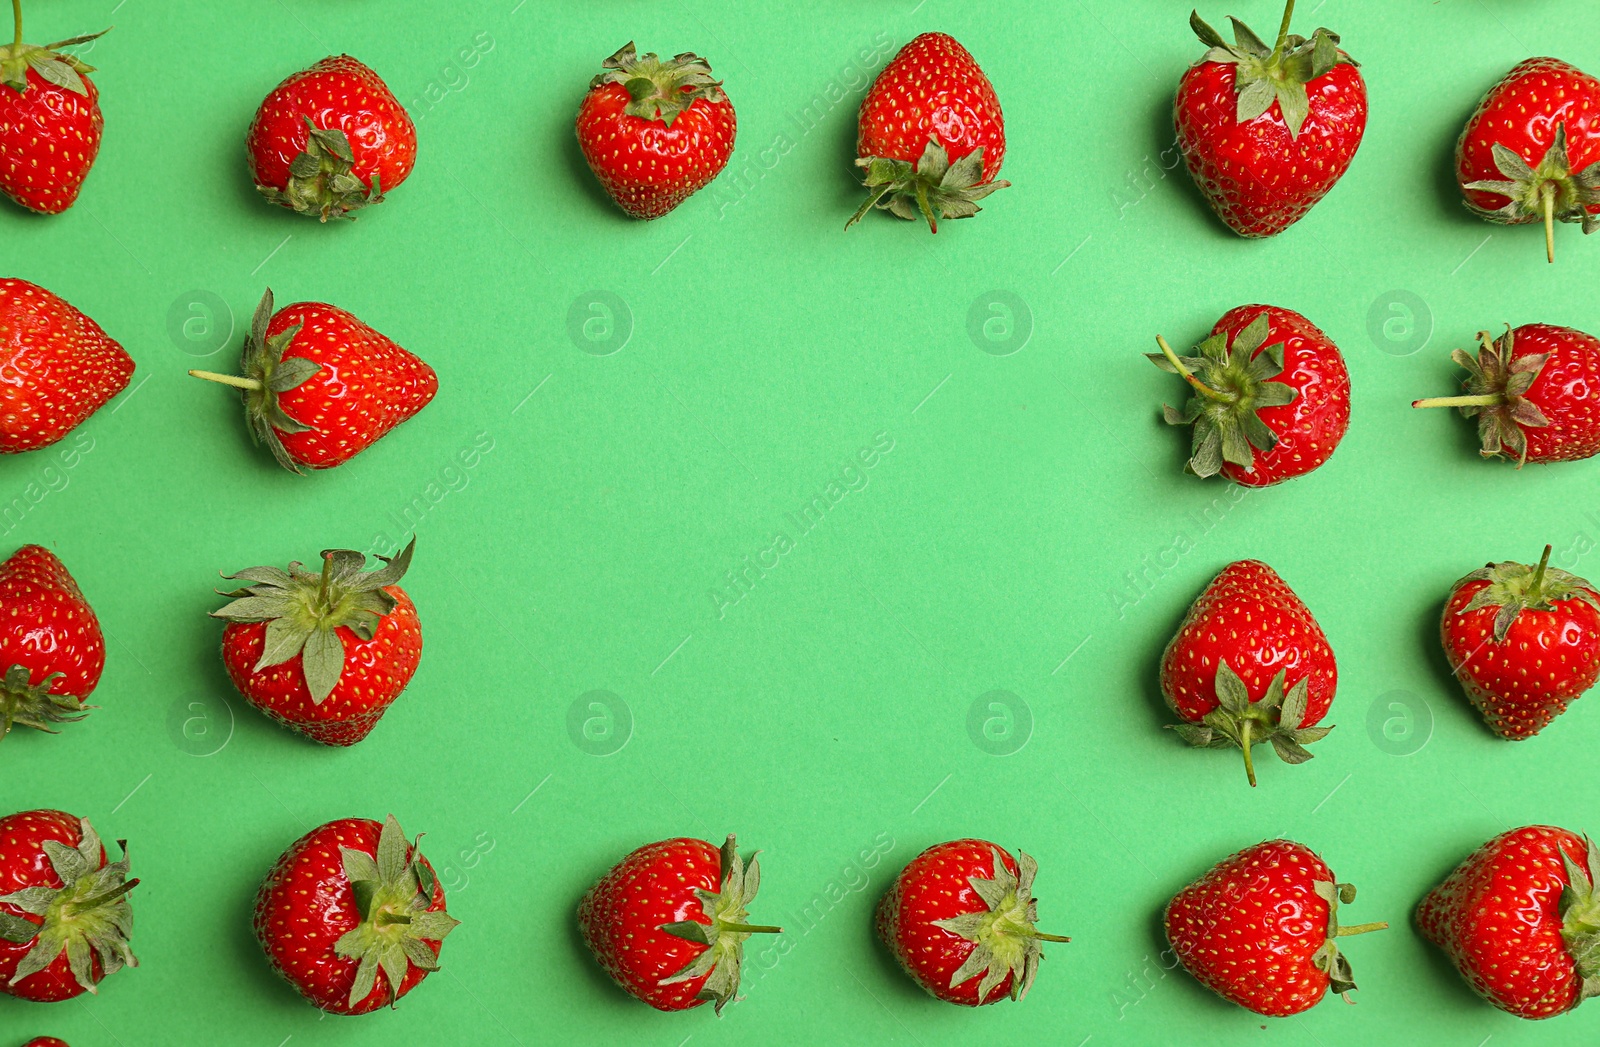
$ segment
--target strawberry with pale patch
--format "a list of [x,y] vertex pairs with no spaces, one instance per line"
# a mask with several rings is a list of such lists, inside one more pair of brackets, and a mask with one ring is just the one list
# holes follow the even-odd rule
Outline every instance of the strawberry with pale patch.
[[0,46],[0,191],[19,205],[41,214],[55,215],[73,206],[100,150],[103,126],[97,88],[88,75],[94,68],[66,50],[97,39],[103,32],[80,36],[41,47],[23,42],[21,0],[13,0],[15,42]]
[[22,279],[4,278],[0,280],[0,453],[17,453],[44,448],[59,441],[127,387],[135,368],[133,359],[96,322],[52,292]]
[[24,546],[0,565],[0,740],[16,725],[55,734],[57,724],[80,720],[90,708],[85,702],[99,684],[105,661],[105,643],[98,620],[76,582],[60,559],[42,546]]

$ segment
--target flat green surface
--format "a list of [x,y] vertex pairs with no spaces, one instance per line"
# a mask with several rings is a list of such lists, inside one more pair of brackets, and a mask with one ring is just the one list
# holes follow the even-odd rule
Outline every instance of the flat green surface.
[[[230,4],[33,0],[30,38],[117,27],[92,50],[108,125],[102,155],[75,210],[48,220],[0,207],[6,272],[48,286],[91,314],[137,358],[134,386],[80,431],[93,446],[68,469],[48,451],[0,461],[0,537],[56,548],[94,603],[110,640],[99,711],[58,738],[14,736],[4,744],[0,810],[61,806],[132,842],[141,968],[116,974],[97,997],[43,1008],[0,997],[0,1045],[52,1031],[78,1047],[215,1044],[701,1044],[1284,1043],[1575,1044],[1600,1032],[1600,1009],[1533,1025],[1483,1006],[1408,922],[1422,893],[1487,836],[1536,820],[1600,832],[1587,788],[1600,701],[1583,702],[1535,741],[1513,746],[1488,735],[1444,671],[1434,625],[1450,582],[1489,559],[1530,558],[1549,540],[1563,568],[1600,571],[1600,464],[1514,470],[1476,460],[1469,424],[1406,404],[1453,388],[1448,352],[1486,325],[1546,321],[1594,329],[1600,246],[1563,227],[1557,268],[1545,266],[1538,231],[1486,226],[1460,209],[1448,176],[1453,138],[1481,92],[1521,57],[1548,53],[1600,67],[1556,0],[1329,0],[1297,24],[1338,28],[1368,77],[1374,122],[1350,175],[1310,217],[1273,242],[1238,241],[1206,211],[1169,150],[1169,94],[1198,49],[1177,3],[1085,0],[1042,7],[840,0],[751,4],[313,2]],[[326,750],[276,727],[237,700],[217,658],[216,571],[312,557],[329,545],[392,551],[413,528],[420,540],[407,585],[423,617],[427,649],[414,683],[367,742]],[[391,1014],[324,1020],[270,973],[248,930],[255,885],[284,845],[325,819],[393,813],[424,841],[461,920],[436,974]],[[1189,601],[1223,563],[1249,555],[1273,563],[1324,624],[1343,670],[1333,732],[1308,766],[1266,765],[1254,792],[1229,754],[1190,752],[1164,731],[1154,661]],[[1354,425],[1336,456],[1311,478],[1256,494],[1180,475],[1185,440],[1158,420],[1180,387],[1141,358],[1157,332],[1189,345],[1227,308],[1253,300],[1300,309],[1343,346],[1355,386]],[[1161,968],[1158,912],[1175,889],[1236,848],[1278,833],[1307,842],[1362,891],[1347,917],[1395,924],[1348,947],[1363,990],[1290,1021],[1259,1020]],[[757,919],[791,928],[748,954],[745,1002],[664,1017],[622,996],[587,958],[570,916],[585,885],[634,845],[669,836],[729,833],[764,854]],[[234,398],[183,373],[231,364],[251,308],[269,282],[281,302],[322,298],[352,310],[439,370],[438,400],[350,466],[305,479],[250,448]],[[880,214],[848,234],[855,103],[886,54],[930,27],[959,37],[990,72],[1008,118],[1007,189],[936,237]],[[1053,947],[1030,999],[968,1013],[923,997],[872,942],[869,911],[892,871],[933,842],[972,833],[1036,855],[1042,925],[1075,940]],[[241,137],[259,99],[286,73],[343,50],[379,69],[419,121],[420,161],[412,180],[357,224],[326,228],[259,204],[244,171]],[[638,224],[608,206],[581,164],[569,123],[597,63],[631,37],[644,49],[702,52],[724,77],[741,119],[738,153],[722,179],[661,222]],[[190,303],[225,302],[239,331],[216,348]],[[1020,299],[1013,342],[979,297],[997,289]],[[1277,25],[1274,3],[1231,4],[1263,34]],[[1385,294],[1416,295],[1416,340]],[[747,560],[767,562],[740,599],[728,580]],[[793,521],[816,495],[830,507],[809,531]]]

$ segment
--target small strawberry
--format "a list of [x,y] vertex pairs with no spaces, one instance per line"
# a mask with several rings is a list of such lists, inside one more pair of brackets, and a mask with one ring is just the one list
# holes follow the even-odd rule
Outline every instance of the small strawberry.
[[347,461],[428,405],[438,390],[437,375],[429,365],[344,310],[322,303],[296,303],[275,312],[272,291],[268,289],[257,309],[241,362],[244,378],[191,369],[190,375],[241,389],[252,440],[267,447],[281,465],[296,472],[334,467]]
[[1350,965],[1336,944],[1339,938],[1387,928],[1384,922],[1341,927],[1337,913],[1339,903],[1351,904],[1357,893],[1351,884],[1337,884],[1328,866],[1305,845],[1282,839],[1255,844],[1227,858],[1178,893],[1167,905],[1164,915],[1166,935],[1178,962],[1203,985],[1228,1001],[1264,1016],[1285,1017],[1303,1012],[1321,1001],[1329,989],[1342,995],[1356,989]]
[[1163,338],[1157,337],[1160,354],[1146,354],[1159,368],[1180,375],[1195,391],[1182,412],[1165,405],[1162,413],[1167,424],[1192,426],[1192,451],[1186,470],[1204,479],[1220,473],[1242,486],[1265,487],[1307,474],[1329,460],[1348,428],[1350,416],[1350,381],[1342,355],[1326,334],[1297,312],[1272,306],[1253,305],[1232,309],[1219,320],[1195,356],[1178,357]]
[[1467,208],[1480,217],[1499,224],[1524,224],[1543,221],[1548,261],[1554,262],[1554,221],[1581,223],[1586,234],[1600,227],[1600,81],[1557,58],[1531,58],[1520,63],[1487,92],[1463,130],[1456,149],[1456,171]]
[[941,33],[923,33],[904,46],[876,78],[862,101],[859,116],[856,166],[864,169],[869,197],[846,224],[847,229],[876,207],[913,222],[920,215],[936,234],[938,218],[967,218],[981,211],[976,202],[1011,183],[997,179],[1006,148],[1003,114],[993,86],[970,53],[952,37]]
[[1452,352],[1452,359],[1469,372],[1465,395],[1417,400],[1411,405],[1416,408],[1459,407],[1465,417],[1477,417],[1483,458],[1502,457],[1516,460],[1519,468],[1528,461],[1538,463],[1586,459],[1600,453],[1600,339],[1574,329],[1543,324],[1532,324],[1510,329],[1498,340],[1485,331],[1478,333],[1481,345],[1476,361],[1460,348]]
[[723,170],[733,152],[737,123],[734,107],[705,59],[687,52],[665,61],[652,52],[639,57],[631,41],[602,63],[603,72],[593,77],[576,118],[576,134],[585,160],[605,191],[622,210],[633,217],[647,220],[662,217],[709,183]]
[[646,845],[628,854],[586,892],[577,911],[581,935],[605,971],[626,992],[661,1011],[682,1011],[712,1001],[717,1013],[737,998],[744,941],[753,933],[781,933],[781,928],[748,925],[748,906],[756,895],[761,877],[755,855],[745,865],[738,852],[734,835],[729,835],[721,850],[700,839],[677,838]]
[[46,1037],[37,1037],[29,1041],[24,1047],[70,1047],[63,1041],[54,1037],[44,1036]]
[[1367,125],[1367,91],[1356,62],[1338,47],[1339,36],[1321,27],[1308,39],[1288,33],[1295,4],[1289,0],[1275,45],[1270,47],[1236,19],[1232,19],[1235,43],[1230,45],[1194,12],[1189,25],[1209,50],[1183,76],[1174,102],[1177,140],[1191,175],[1219,217],[1238,235],[1254,238],[1275,236],[1299,220],[1334,187],[1351,165]]
[[939,1000],[966,1006],[989,1004],[1008,998],[1020,1002],[1032,986],[1042,956],[1041,941],[1065,942],[1071,939],[1036,931],[1037,903],[1031,894],[1038,863],[1023,851],[1016,860],[999,845],[976,839],[963,839],[930,846],[901,871],[876,908],[877,934],[913,981]]
[[326,745],[350,746],[366,737],[410,681],[420,661],[422,637],[415,606],[398,582],[409,568],[415,539],[377,571],[365,571],[366,556],[354,550],[324,550],[321,574],[309,572],[296,560],[285,570],[265,565],[223,577],[248,581],[244,588],[222,593],[233,601],[210,614],[229,623],[222,632],[222,657],[229,676],[245,699],[277,722]]
[[7,612],[0,620],[0,740],[15,726],[24,726],[55,734],[54,724],[79,720],[88,712],[84,702],[96,688],[104,668],[105,645],[97,617],[63,563],[47,549],[32,544],[21,548],[0,565],[0,604]]
[[1537,567],[1513,562],[1492,563],[1462,578],[1453,586],[1441,619],[1441,639],[1451,669],[1490,728],[1505,739],[1522,740],[1535,735],[1600,679],[1600,594],[1587,580],[1547,565],[1552,548],[1547,545]]
[[14,0],[15,42],[0,46],[0,192],[27,209],[49,215],[62,213],[73,205],[100,149],[103,124],[97,89],[87,75],[95,69],[64,50],[96,39],[105,32],[76,37],[41,47],[23,42],[21,3]]
[[445,911],[445,893],[431,865],[390,814],[383,823],[363,818],[340,819],[315,828],[291,845],[269,871],[257,895],[253,926],[272,967],[308,1001],[327,1013],[361,1015],[394,1004],[437,968],[442,942],[459,923]]
[[57,1002],[96,990],[100,981],[124,967],[139,965],[129,946],[133,916],[126,894],[140,881],[127,879],[129,867],[125,846],[122,860],[108,865],[104,848],[89,821],[55,810],[34,810],[0,818],[0,992],[35,1002]]
[[415,164],[417,141],[414,123],[380,77],[370,68],[348,55],[328,57],[282,81],[261,103],[247,135],[246,151],[257,190],[270,202],[325,222],[330,218],[353,218],[355,210],[381,202],[409,176]]
[[1240,747],[1251,787],[1257,784],[1250,750],[1256,743],[1268,742],[1285,763],[1300,764],[1313,756],[1304,746],[1325,737],[1332,728],[1316,726],[1328,713],[1336,691],[1337,669],[1332,649],[1309,609],[1270,566],[1248,559],[1228,564],[1195,600],[1161,658],[1160,687],[1169,706],[1184,722],[1171,726],[1189,745],[1216,748]]
[[0,453],[20,453],[55,444],[126,387],[133,372],[135,362],[90,318],[46,289],[20,279],[0,278]]

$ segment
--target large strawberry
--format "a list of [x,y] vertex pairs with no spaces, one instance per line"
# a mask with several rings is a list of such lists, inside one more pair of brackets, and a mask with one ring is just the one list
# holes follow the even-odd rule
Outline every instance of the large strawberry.
[[20,279],[0,278],[0,453],[15,453],[39,449],[57,442],[125,388],[135,368],[132,358],[89,317],[46,289]]
[[1184,721],[1171,727],[1192,746],[1242,749],[1249,784],[1257,784],[1250,750],[1257,744],[1269,741],[1279,758],[1294,765],[1313,757],[1304,746],[1325,737],[1332,728],[1317,726],[1329,711],[1337,687],[1337,666],[1325,635],[1307,607],[1271,567],[1257,560],[1232,562],[1219,573],[1193,603],[1162,657],[1159,683],[1168,705]]
[[1174,103],[1177,140],[1191,175],[1221,220],[1242,237],[1276,236],[1303,217],[1347,173],[1367,125],[1367,94],[1357,63],[1338,47],[1340,37],[1321,27],[1309,39],[1289,33],[1295,0],[1289,0],[1275,44],[1270,47],[1239,21],[1232,19],[1235,42],[1230,45],[1194,12],[1189,25],[1209,50],[1182,77]]
[[1342,995],[1356,988],[1349,963],[1338,947],[1337,939],[1388,927],[1384,922],[1341,927],[1337,906],[1353,902],[1357,892],[1351,884],[1339,884],[1323,860],[1302,844],[1280,839],[1252,845],[1221,861],[1206,874],[1180,891],[1167,905],[1164,916],[1166,934],[1178,962],[1201,983],[1226,1000],[1265,1016],[1282,1017],[1300,1013],[1320,1002],[1330,988]]
[[1423,899],[1415,913],[1421,933],[1444,950],[1474,990],[1492,1005],[1524,1019],[1542,1019],[1568,1011],[1600,991],[1600,856],[1588,838],[1552,826],[1536,825],[1509,830],[1486,842]]
[[962,839],[934,845],[915,857],[899,874],[876,908],[877,933],[911,979],[937,999],[965,1006],[991,1004],[1007,998],[1020,1001],[1030,990],[1042,958],[1041,941],[1064,942],[1071,940],[1036,930],[1037,904],[1031,893],[1038,863],[1023,851],[1017,859],[998,845],[979,839]]
[[1554,261],[1554,221],[1581,223],[1586,234],[1600,227],[1600,81],[1559,59],[1544,57],[1522,61],[1486,93],[1458,139],[1455,169],[1468,209],[1480,217],[1501,224],[1544,222],[1548,261]]
[[1529,461],[1537,463],[1584,459],[1600,453],[1600,339],[1574,329],[1544,324],[1532,324],[1510,329],[1498,340],[1485,330],[1479,333],[1481,347],[1475,361],[1465,350],[1453,350],[1452,359],[1469,372],[1464,395],[1416,400],[1413,408],[1459,407],[1465,417],[1477,417],[1482,456],[1515,459],[1519,467]]
[[0,565],[0,606],[6,613],[0,617],[0,739],[15,725],[53,733],[55,724],[81,719],[89,709],[84,703],[100,681],[105,659],[105,645],[98,619],[64,564],[48,549],[33,544],[20,549]]
[[360,1015],[394,1004],[437,968],[442,941],[460,923],[447,913],[444,891],[431,865],[390,814],[382,824],[371,819],[349,818],[330,822],[307,833],[288,848],[267,875],[257,894],[253,924],[255,933],[273,968],[309,1001],[329,1014]]
[[108,864],[104,848],[89,821],[55,810],[33,810],[0,818],[0,992],[36,1002],[57,1002],[96,990],[100,981],[124,967],[139,965],[129,946],[133,916],[126,894],[140,881],[128,878],[128,857]]
[[380,77],[370,68],[348,55],[328,57],[282,81],[261,103],[247,135],[247,154],[258,191],[270,202],[325,221],[331,218],[354,218],[353,211],[380,202],[409,176],[415,164],[417,141],[414,123]]
[[1192,426],[1191,457],[1185,468],[1203,479],[1219,473],[1244,486],[1264,487],[1307,474],[1328,460],[1347,431],[1350,417],[1350,381],[1342,355],[1326,334],[1297,312],[1272,306],[1251,305],[1234,308],[1221,317],[1194,356],[1178,357],[1162,337],[1156,337],[1161,353],[1146,355],[1162,369],[1182,376],[1195,392],[1181,411],[1165,405],[1162,413],[1167,424]]
[[991,83],[970,53],[952,37],[941,33],[924,33],[905,45],[876,78],[862,101],[859,114],[856,165],[864,170],[869,197],[846,224],[848,229],[875,206],[913,222],[920,216],[937,232],[937,218],[968,218],[981,210],[976,202],[1011,183],[998,179],[1006,147],[1003,113]]
[[324,303],[296,303],[275,312],[270,287],[258,306],[241,362],[244,377],[191,369],[190,375],[241,389],[252,440],[267,447],[280,464],[296,472],[335,467],[349,460],[425,407],[438,391],[437,375],[428,364],[344,310]]
[[675,838],[640,847],[621,860],[586,892],[577,911],[581,935],[603,968],[623,990],[662,1011],[681,1011],[713,1001],[717,1014],[737,997],[744,941],[753,933],[782,933],[780,928],[748,924],[748,907],[759,887],[760,869],[754,854],[747,864],[740,857],[734,836],[730,834],[720,850],[702,839]]
[[665,215],[710,182],[723,170],[733,151],[737,126],[735,109],[705,59],[687,52],[664,61],[652,52],[639,57],[631,41],[602,63],[603,72],[596,75],[581,103],[576,122],[576,134],[585,160],[605,191],[622,210],[634,218],[653,219]]
[[229,623],[222,636],[222,658],[232,681],[248,701],[276,721],[326,745],[350,746],[366,737],[409,682],[419,663],[423,641],[415,606],[398,583],[410,565],[415,539],[377,571],[364,571],[366,556],[354,550],[324,550],[321,573],[305,571],[301,562],[291,562],[287,571],[267,565],[223,576],[251,583],[227,594],[233,601],[210,614]]
[[95,69],[64,50],[96,39],[105,32],[75,37],[41,47],[23,42],[21,3],[14,0],[15,41],[0,47],[0,191],[21,206],[42,214],[58,214],[72,207],[97,156],[104,126],[96,88],[87,75]]

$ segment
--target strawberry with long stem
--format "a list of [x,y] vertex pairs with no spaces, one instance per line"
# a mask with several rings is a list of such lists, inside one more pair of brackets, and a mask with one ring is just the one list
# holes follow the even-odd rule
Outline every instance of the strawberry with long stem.
[[71,208],[99,151],[103,125],[97,89],[87,75],[95,69],[64,49],[92,41],[105,32],[75,37],[41,47],[24,42],[21,1],[12,0],[15,34],[12,44],[0,46],[0,191],[25,208],[50,216]]

